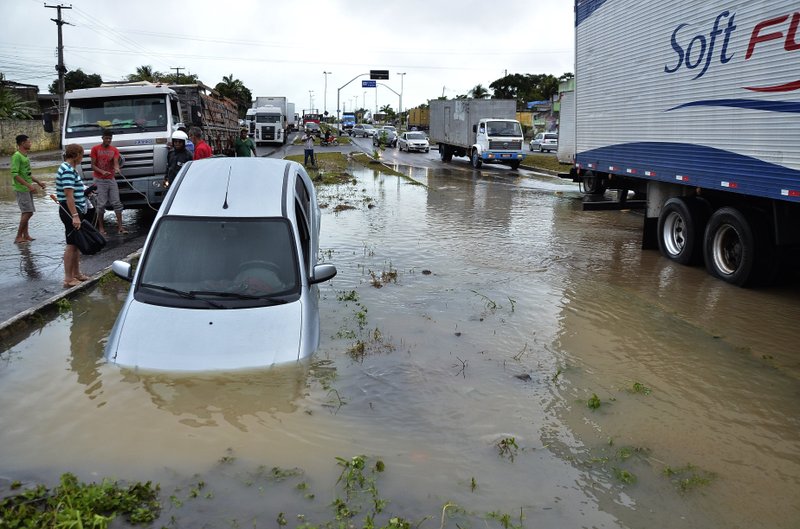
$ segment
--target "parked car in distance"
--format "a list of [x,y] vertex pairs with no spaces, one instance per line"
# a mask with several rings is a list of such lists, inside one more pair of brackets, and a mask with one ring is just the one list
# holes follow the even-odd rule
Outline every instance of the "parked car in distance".
[[374,147],[382,144],[388,147],[396,147],[398,139],[395,127],[383,127],[376,129],[376,133],[372,137]]
[[402,133],[399,138],[397,144],[399,151],[405,150],[409,152],[414,151],[425,152],[429,152],[429,142],[427,137],[424,133],[411,131]]
[[530,142],[530,151],[538,150],[539,152],[550,151],[558,151],[558,133],[538,133]]
[[319,253],[320,213],[313,184],[301,164],[284,160],[252,157],[248,158],[217,158],[187,163],[172,183],[150,229],[135,274],[129,262],[115,261],[111,267],[116,275],[133,282],[109,337],[104,356],[112,363],[137,369],[179,371],[236,370],[297,361],[309,356],[318,348],[320,331],[317,284],[335,277],[337,269],[331,264],[318,264]]
[[305,124],[305,130],[308,132],[317,136],[321,136],[322,133],[320,125],[314,122],[309,122]]
[[376,129],[370,124],[356,124],[350,132],[350,135],[354,137],[371,137],[376,133]]

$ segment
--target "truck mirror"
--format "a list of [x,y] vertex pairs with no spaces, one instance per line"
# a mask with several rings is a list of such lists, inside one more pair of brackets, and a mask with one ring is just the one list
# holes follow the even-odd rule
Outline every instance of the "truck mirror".
[[472,127],[473,133],[475,133],[477,132],[477,125],[473,125],[473,129]]
[[52,115],[48,112],[43,113],[43,128],[45,132],[50,133],[54,131]]

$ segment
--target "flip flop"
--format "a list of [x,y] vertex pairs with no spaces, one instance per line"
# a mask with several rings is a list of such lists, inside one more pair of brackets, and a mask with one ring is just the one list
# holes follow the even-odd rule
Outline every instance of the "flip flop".
[[76,278],[71,279],[73,280],[63,282],[63,287],[66,288],[71,288],[77,286],[81,284],[81,281]]

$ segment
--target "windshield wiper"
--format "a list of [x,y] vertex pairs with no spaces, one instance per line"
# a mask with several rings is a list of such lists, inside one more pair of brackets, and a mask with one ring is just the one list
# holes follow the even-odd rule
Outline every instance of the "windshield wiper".
[[283,298],[266,295],[253,295],[241,293],[221,291],[196,291],[190,291],[189,294],[194,295],[206,295],[224,297],[246,300],[263,300],[271,302],[275,304],[284,304],[289,302]]
[[95,123],[82,123],[84,124],[72,125],[68,126],[68,128],[78,129],[81,128],[102,128],[101,126]]
[[[185,299],[198,300],[198,299],[193,292],[188,292],[166,286],[147,283],[141,283],[139,287],[149,288],[163,291],[175,294]],[[203,299],[199,301],[203,301],[211,306],[217,308],[225,308],[224,306],[207,299]]]

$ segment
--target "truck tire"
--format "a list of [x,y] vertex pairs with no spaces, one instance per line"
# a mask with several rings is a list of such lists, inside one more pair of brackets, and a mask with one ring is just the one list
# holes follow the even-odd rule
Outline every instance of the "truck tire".
[[738,286],[747,286],[770,283],[775,279],[778,269],[775,246],[772,241],[766,221],[756,212],[744,213],[732,207],[723,207],[713,213],[706,227],[704,238],[704,254],[707,271],[713,276]]
[[604,177],[595,174],[591,171],[586,171],[582,178],[584,193],[590,195],[600,195],[604,194],[607,188],[607,183]]
[[471,159],[472,165],[475,169],[480,169],[482,165],[482,160],[476,148],[472,153]]
[[701,261],[703,253],[703,244],[705,227],[708,220],[708,205],[694,198],[674,197],[665,202],[658,220],[658,243],[661,254],[669,259],[684,265],[696,264]]
[[520,165],[520,161],[514,161],[509,164],[509,165],[512,170],[516,170],[518,169]]
[[439,149],[440,155],[442,162],[447,163],[451,162],[452,158],[452,152],[449,146],[440,144]]

